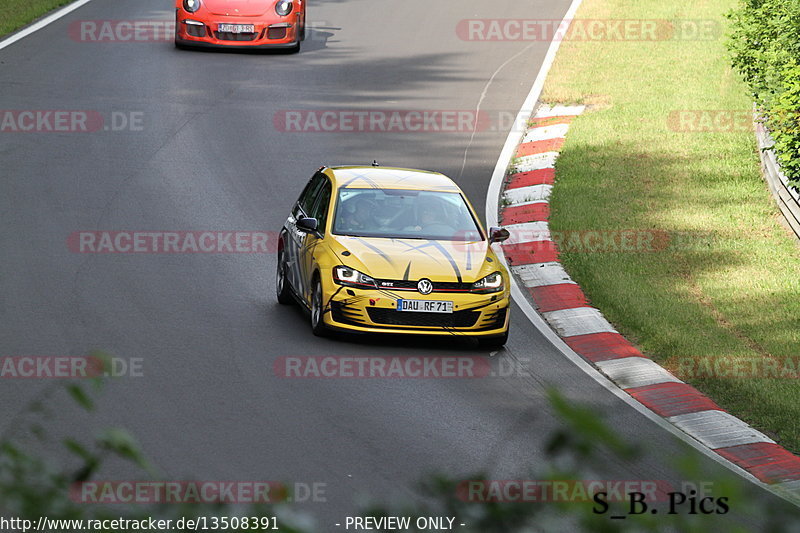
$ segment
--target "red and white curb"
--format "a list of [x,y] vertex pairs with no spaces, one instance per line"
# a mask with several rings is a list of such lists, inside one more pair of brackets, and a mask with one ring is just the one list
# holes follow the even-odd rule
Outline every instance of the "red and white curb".
[[573,351],[602,373],[637,402],[717,454],[784,496],[794,499],[800,497],[800,458],[787,451],[765,435],[723,410],[710,399],[645,356],[616,331],[599,310],[591,307],[585,295],[558,262],[558,249],[548,230],[549,198],[555,181],[555,164],[571,122],[585,110],[583,106],[540,106],[528,122],[529,126],[516,149],[508,174],[502,184],[499,220],[512,234],[501,249],[507,263],[542,317]]

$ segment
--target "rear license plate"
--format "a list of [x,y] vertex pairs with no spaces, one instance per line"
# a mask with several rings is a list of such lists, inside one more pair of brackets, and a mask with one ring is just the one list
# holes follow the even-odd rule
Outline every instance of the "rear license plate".
[[218,31],[221,32],[232,33],[236,34],[241,33],[254,33],[255,29],[254,25],[248,24],[218,24]]
[[422,312],[431,313],[453,313],[453,301],[417,300],[398,300],[397,307],[398,311]]

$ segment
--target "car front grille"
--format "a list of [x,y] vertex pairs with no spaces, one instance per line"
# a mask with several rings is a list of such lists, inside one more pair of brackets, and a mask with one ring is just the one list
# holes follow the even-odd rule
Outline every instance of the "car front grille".
[[484,317],[480,320],[479,329],[486,330],[498,329],[504,326],[506,319],[508,308],[503,308],[492,312],[486,313]]
[[207,36],[206,29],[205,25],[194,25],[186,24],[185,27],[186,32],[189,36],[201,38]]
[[[377,286],[382,289],[389,290],[410,290],[417,291],[417,285],[418,281],[408,280],[376,280]],[[472,288],[472,283],[452,282],[437,282],[433,281],[433,292],[467,292]]]
[[449,314],[441,313],[430,313],[398,311],[394,309],[380,308],[367,308],[370,320],[378,324],[397,326],[412,326],[445,327],[465,328],[472,327],[475,323],[480,315],[480,313],[475,311],[457,311]]
[[220,40],[233,41],[252,41],[256,39],[259,34],[257,33],[239,33],[223,32],[217,31],[215,33],[215,37]]
[[364,316],[360,309],[341,303],[343,302],[331,301],[331,316],[334,321],[344,324],[356,325],[363,326],[367,324]]
[[275,28],[269,28],[267,31],[267,38],[271,40],[283,39],[286,38],[287,33],[287,29],[284,27],[279,27]]

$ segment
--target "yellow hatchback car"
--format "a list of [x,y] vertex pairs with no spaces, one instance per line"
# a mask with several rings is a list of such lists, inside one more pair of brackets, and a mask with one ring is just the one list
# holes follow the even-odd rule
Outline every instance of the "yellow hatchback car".
[[489,245],[509,238],[508,230],[492,227],[487,236],[468,200],[453,181],[440,173],[374,166],[320,167],[305,187],[281,230],[279,239],[276,284],[278,302],[287,305],[297,300],[310,311],[313,333],[321,336],[331,330],[350,332],[473,336],[488,347],[502,346],[508,338],[510,293],[508,272]]

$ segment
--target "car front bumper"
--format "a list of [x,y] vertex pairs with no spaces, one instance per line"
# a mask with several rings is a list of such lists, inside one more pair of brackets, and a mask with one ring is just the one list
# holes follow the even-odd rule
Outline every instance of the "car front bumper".
[[[176,18],[176,26],[175,43],[182,46],[193,47],[239,49],[284,49],[296,47],[300,41],[300,30],[301,18],[299,14],[290,17],[289,21],[284,20],[262,21],[256,22],[251,19],[239,17],[217,17],[213,20],[197,17],[178,11]],[[254,31],[246,33],[231,33],[219,31],[219,24],[245,24],[254,26]]]
[[[508,291],[490,294],[436,293],[425,296],[412,292],[407,294],[403,291],[368,290],[336,286],[335,291],[326,301],[323,319],[328,328],[352,332],[433,335],[457,335],[489,338],[501,336],[508,330],[510,297]],[[397,299],[453,301],[453,313],[434,313],[397,311]]]

